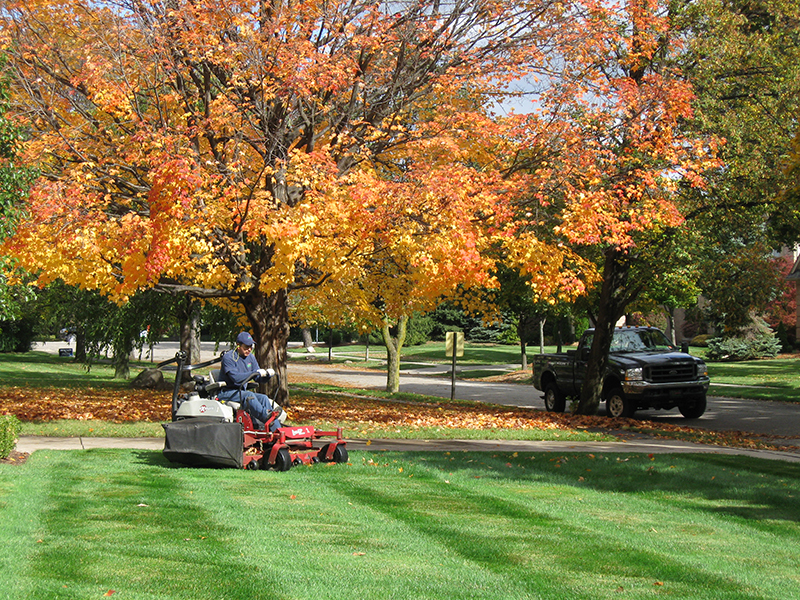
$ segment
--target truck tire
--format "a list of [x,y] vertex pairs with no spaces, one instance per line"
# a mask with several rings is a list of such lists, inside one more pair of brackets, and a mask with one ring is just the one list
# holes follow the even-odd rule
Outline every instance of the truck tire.
[[544,393],[545,409],[550,412],[564,412],[566,405],[566,397],[563,395],[555,382],[550,382],[545,386]]
[[707,403],[706,393],[690,402],[680,405],[679,408],[680,413],[687,419],[696,419],[703,415],[706,409]]
[[607,416],[614,418],[629,418],[633,416],[636,410],[636,406],[629,400],[625,397],[621,387],[616,387],[610,389],[606,394],[606,400]]

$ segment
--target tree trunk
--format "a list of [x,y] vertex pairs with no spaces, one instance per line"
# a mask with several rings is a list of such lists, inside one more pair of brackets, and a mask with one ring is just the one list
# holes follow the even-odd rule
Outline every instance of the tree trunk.
[[129,379],[130,375],[130,362],[131,354],[134,349],[132,341],[122,333],[113,343],[113,364],[115,368],[114,379]]
[[302,334],[303,346],[306,352],[311,353],[315,351],[313,344],[313,339],[309,328],[302,328]]
[[401,350],[405,340],[407,330],[408,316],[404,315],[398,321],[396,338],[391,336],[389,321],[385,320],[381,331],[385,345],[387,349],[387,391],[391,393],[397,393],[399,389],[400,361]]
[[272,368],[279,376],[279,386],[269,392],[262,388],[262,393],[268,393],[272,399],[285,408],[289,406],[289,399],[287,375],[287,344],[290,331],[287,290],[280,290],[270,295],[266,295],[258,289],[250,289],[240,300],[251,326],[251,332],[256,343],[255,356],[262,369]]
[[[192,365],[200,362],[200,324],[201,302],[192,298],[187,296],[180,309],[178,316],[180,328],[180,350],[186,353],[186,365]],[[190,378],[192,374],[187,371],[184,375]]]
[[527,356],[526,352],[527,342],[527,324],[525,315],[520,315],[518,319],[517,326],[516,328],[518,337],[520,341],[521,361],[521,366],[522,370],[527,370]]
[[662,305],[665,310],[667,318],[667,331],[665,332],[668,338],[673,345],[677,345],[677,338],[675,328],[675,309],[672,307],[666,305]]
[[539,319],[539,338],[540,354],[544,354],[545,339],[544,338],[544,327],[546,322],[546,318]]
[[616,323],[623,314],[626,304],[625,295],[629,269],[621,252],[611,249],[606,252],[603,274],[603,281],[595,327],[595,332],[577,410],[578,415],[595,415],[602,399],[603,381],[614,330]]
[[556,352],[560,354],[563,350],[562,334],[563,316],[556,319],[555,335],[557,348]]
[[79,327],[76,332],[75,339],[75,361],[83,363],[87,361],[86,342],[86,336],[84,331],[82,327]]

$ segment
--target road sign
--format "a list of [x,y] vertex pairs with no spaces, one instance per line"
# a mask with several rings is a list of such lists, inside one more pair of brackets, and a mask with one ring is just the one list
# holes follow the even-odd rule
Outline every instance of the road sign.
[[462,357],[464,354],[464,332],[446,332],[446,357],[454,357],[453,351],[454,345],[456,349],[455,357]]

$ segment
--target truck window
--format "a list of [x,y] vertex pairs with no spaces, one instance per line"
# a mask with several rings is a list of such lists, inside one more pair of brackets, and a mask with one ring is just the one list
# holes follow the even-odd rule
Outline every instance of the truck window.
[[664,351],[674,350],[675,348],[664,334],[664,333],[659,330],[650,330],[641,332],[647,348],[651,350]]
[[614,333],[610,350],[612,352],[632,352],[665,351],[671,350],[674,348],[664,334],[658,330],[619,330]]

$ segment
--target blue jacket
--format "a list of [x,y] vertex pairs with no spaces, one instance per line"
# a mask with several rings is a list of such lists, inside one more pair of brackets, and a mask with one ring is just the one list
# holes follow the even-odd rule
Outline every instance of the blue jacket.
[[[227,385],[222,396],[232,396],[234,392],[238,393],[239,388],[243,385],[250,375],[260,369],[258,362],[253,354],[243,357],[239,354],[236,348],[223,354],[221,365],[221,378]],[[258,376],[254,381],[261,382],[264,378]]]

